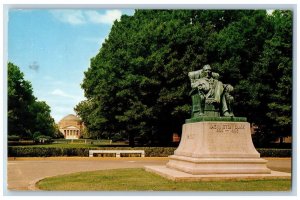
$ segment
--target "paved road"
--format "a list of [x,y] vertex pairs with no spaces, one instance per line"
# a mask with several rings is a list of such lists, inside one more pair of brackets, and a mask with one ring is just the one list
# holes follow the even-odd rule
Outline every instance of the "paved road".
[[[127,168],[141,168],[147,165],[165,165],[169,159],[165,157],[163,158],[153,158],[149,157],[141,158],[82,158],[69,158],[27,158],[9,159],[8,162],[7,174],[8,190],[16,191],[17,190],[35,190],[34,186],[37,181],[46,177],[84,171],[91,171],[108,169]],[[269,168],[276,171],[291,172],[291,158],[265,158],[269,161],[268,164]]]

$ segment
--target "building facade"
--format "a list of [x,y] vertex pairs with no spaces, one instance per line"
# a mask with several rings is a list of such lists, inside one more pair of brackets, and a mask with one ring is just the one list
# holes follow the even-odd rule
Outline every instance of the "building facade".
[[66,116],[61,120],[60,120],[58,124],[59,130],[64,136],[65,139],[78,139],[81,137],[84,127],[84,126],[80,118],[72,114],[70,114]]

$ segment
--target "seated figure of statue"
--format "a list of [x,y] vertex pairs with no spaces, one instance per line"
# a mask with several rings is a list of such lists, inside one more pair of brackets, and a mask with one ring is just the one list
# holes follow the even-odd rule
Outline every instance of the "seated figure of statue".
[[225,116],[227,117],[234,116],[232,108],[233,101],[233,97],[231,95],[232,90],[233,92],[233,87],[228,84],[224,84],[218,80],[219,74],[212,71],[210,65],[205,65],[201,70],[190,72],[188,74],[191,81],[191,85],[192,89],[190,93],[192,100],[192,117],[207,115],[208,117],[212,113],[217,113],[217,116]]

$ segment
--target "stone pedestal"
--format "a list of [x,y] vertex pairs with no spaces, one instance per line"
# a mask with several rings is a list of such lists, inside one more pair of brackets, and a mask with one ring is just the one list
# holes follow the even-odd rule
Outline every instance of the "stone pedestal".
[[250,124],[247,122],[227,122],[211,121],[209,122],[204,122],[188,123],[183,125],[182,138],[178,148],[170,158],[169,162],[167,163],[167,167],[195,175],[208,174],[268,174],[272,171],[266,167],[267,161],[261,158],[259,153],[256,150],[252,142],[250,128]]
[[183,125],[183,129],[181,141],[178,147],[165,166],[145,166],[145,170],[151,172],[155,173],[172,180],[177,181],[204,181],[227,180],[254,180],[277,179],[291,179],[290,173],[272,171],[266,167],[267,161],[261,158],[254,146],[252,141],[250,129],[250,124],[246,122],[246,118],[238,117],[214,117],[202,116],[186,120],[187,123]]

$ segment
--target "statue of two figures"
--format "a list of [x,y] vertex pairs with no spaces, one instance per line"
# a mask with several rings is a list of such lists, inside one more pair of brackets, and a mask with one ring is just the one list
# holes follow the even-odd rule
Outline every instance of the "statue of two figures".
[[192,98],[192,118],[200,116],[204,116],[217,117],[221,116],[228,117],[234,117],[232,106],[234,100],[231,94],[233,90],[232,86],[228,84],[224,84],[219,80],[219,74],[212,71],[210,65],[205,65],[202,69],[188,73],[191,83],[192,90],[191,90],[190,94]]

